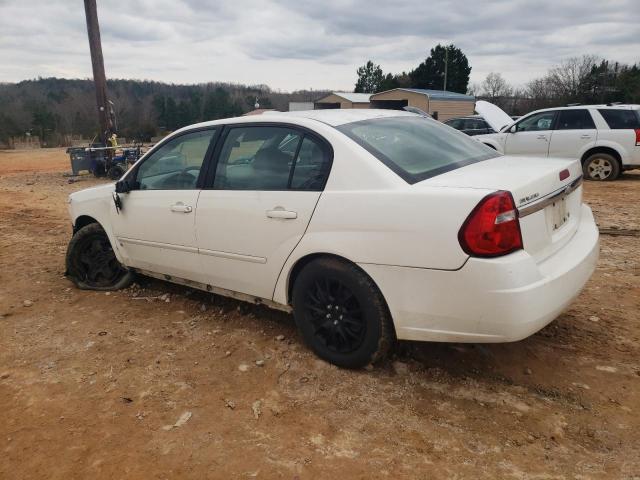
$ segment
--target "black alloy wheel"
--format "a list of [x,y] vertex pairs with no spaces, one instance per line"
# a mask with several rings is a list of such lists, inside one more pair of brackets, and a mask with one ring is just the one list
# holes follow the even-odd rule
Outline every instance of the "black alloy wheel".
[[107,236],[99,224],[93,223],[80,228],[74,235],[67,250],[67,274],[77,286],[84,289],[105,290],[116,290],[128,286],[133,280],[133,273],[126,269],[117,259]]
[[357,350],[364,340],[366,331],[366,323],[363,318],[363,312],[358,300],[347,286],[338,279],[325,278],[316,280],[313,286],[306,293],[306,300],[303,306],[307,317],[313,324],[314,334],[324,345],[331,352],[349,353]]
[[325,257],[310,261],[297,275],[293,283],[292,299],[295,321],[304,340],[317,355],[330,363],[347,368],[359,368],[379,361],[385,357],[395,340],[392,319],[385,301],[377,286],[367,274],[356,265],[335,257]]

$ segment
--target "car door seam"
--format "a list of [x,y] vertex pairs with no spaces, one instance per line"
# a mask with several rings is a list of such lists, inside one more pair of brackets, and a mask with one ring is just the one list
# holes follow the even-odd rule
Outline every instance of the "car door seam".
[[[325,191],[322,191],[318,197],[311,213],[308,221],[302,234],[299,239],[289,253],[286,258],[281,267],[275,282],[273,288],[271,299],[273,300],[275,296],[276,289],[282,275],[285,266],[288,263],[289,259],[306,234],[314,215],[318,205]],[[327,174],[327,182],[328,180],[329,174]]]

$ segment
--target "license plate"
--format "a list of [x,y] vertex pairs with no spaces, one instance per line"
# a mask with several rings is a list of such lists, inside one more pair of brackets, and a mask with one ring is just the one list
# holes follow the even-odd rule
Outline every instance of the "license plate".
[[558,229],[565,224],[568,219],[568,215],[566,203],[566,197],[554,202],[551,206],[551,217],[552,219],[551,224],[554,231]]

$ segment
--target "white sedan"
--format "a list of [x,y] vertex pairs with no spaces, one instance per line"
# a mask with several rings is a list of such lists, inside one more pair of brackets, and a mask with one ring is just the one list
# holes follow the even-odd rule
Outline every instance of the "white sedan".
[[81,288],[108,290],[126,287],[138,273],[292,312],[303,339],[321,357],[340,366],[359,367],[383,358],[395,339],[456,342],[507,342],[526,338],[553,320],[576,297],[594,270],[598,255],[598,232],[590,208],[582,203],[582,171],[578,161],[504,156],[439,122],[410,113],[386,110],[324,110],[292,113],[277,113],[207,122],[183,128],[162,141],[137,162],[119,182],[75,192],[68,199],[74,234],[67,252],[67,274]]

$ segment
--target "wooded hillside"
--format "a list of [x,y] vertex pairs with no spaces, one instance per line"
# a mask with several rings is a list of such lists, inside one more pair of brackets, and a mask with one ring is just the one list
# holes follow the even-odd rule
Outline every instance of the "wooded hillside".
[[[264,85],[249,86],[236,84],[214,83],[191,85],[179,85],[148,81],[124,80],[109,80],[108,93],[116,114],[119,135],[131,139],[147,140],[151,137],[164,131],[170,131],[192,123],[242,114],[253,109],[257,98],[261,108],[274,108],[287,111],[289,101],[310,101],[325,95],[326,91],[298,91],[290,93],[277,92]],[[54,78],[40,78],[12,84],[0,84],[0,143],[5,143],[10,137],[23,136],[27,132],[39,136],[44,144],[50,146],[63,145],[70,135],[92,138],[98,131],[94,88],[91,80],[73,80]]]

